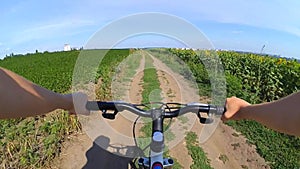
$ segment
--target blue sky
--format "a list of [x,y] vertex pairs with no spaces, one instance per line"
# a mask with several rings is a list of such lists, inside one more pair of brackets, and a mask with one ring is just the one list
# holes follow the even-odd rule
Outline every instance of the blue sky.
[[[169,1],[163,0],[159,1],[147,0],[140,1],[128,0],[103,1],[89,0],[84,1],[74,0],[73,1],[61,0],[44,1],[42,0],[11,0],[1,2],[0,9],[0,18],[1,22],[0,31],[0,59],[11,53],[19,54],[33,53],[36,49],[40,51],[49,51],[62,50],[65,43],[69,44],[73,47],[80,47],[85,45],[88,41],[96,32],[109,23],[122,17],[137,13],[150,12],[162,12],[180,17],[191,23],[201,30],[212,43],[216,49],[222,49],[255,52],[260,52],[263,45],[265,44],[264,53],[281,55],[287,57],[292,57],[300,59],[300,1],[294,0],[202,0],[195,1],[187,0],[176,1],[178,0]],[[144,45],[151,44],[164,46],[164,42],[153,38],[146,38]],[[142,47],[141,38],[137,38],[136,43],[132,40],[127,44],[134,46]]]

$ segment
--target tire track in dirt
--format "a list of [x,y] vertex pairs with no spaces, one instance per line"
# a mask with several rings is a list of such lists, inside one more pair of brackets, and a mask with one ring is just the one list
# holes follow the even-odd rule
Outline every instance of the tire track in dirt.
[[[71,136],[63,144],[61,153],[58,159],[55,159],[51,168],[68,169],[78,169],[83,168],[87,169],[98,168],[107,168],[109,169],[122,168],[120,169],[127,168],[130,159],[115,155],[108,152],[97,145],[87,134],[83,133],[79,133]],[[133,103],[140,103],[142,99],[141,95],[142,89],[143,72],[145,63],[144,57],[141,57],[139,67],[136,71],[136,73],[132,78],[129,84],[121,84],[125,87],[124,91],[129,91],[123,95],[122,100]],[[120,133],[132,138],[132,127],[133,121],[123,118],[128,115],[132,117],[129,119],[134,119],[131,113],[122,112],[123,116],[118,115],[114,121],[108,121],[107,123],[112,126],[113,129]],[[135,131],[139,130],[140,126],[137,126]],[[99,86],[101,83],[98,82]]]
[[[116,84],[118,85],[122,85],[120,90],[125,91],[125,92],[123,96],[121,96],[120,100],[130,103],[141,103],[142,97],[141,95],[142,91],[142,85],[144,73],[143,72],[145,63],[145,59],[142,55],[141,58],[139,66],[134,76],[130,78],[130,82],[122,84]],[[123,112],[118,114],[114,120],[108,120],[107,123],[117,132],[121,134],[130,138],[133,138],[132,127],[134,121],[138,116],[132,113],[127,111],[123,111]],[[138,132],[141,127],[141,125],[137,124],[136,129]],[[119,76],[126,76],[121,73]],[[134,146],[134,142],[132,142],[132,146]]]
[[[181,103],[192,102],[199,99],[197,95],[197,91],[194,89],[190,88],[190,84],[186,83],[186,82],[183,77],[179,76],[172,71],[172,70],[159,60],[154,57],[150,55],[154,61],[153,64],[157,71],[163,94],[163,102],[176,102]],[[189,168],[192,163],[192,159],[188,153],[188,151],[186,147],[186,143],[184,137],[183,139],[178,142],[177,142],[176,146],[170,148],[170,155],[176,159],[180,164],[184,168]],[[176,133],[181,130],[182,130],[179,125],[180,124],[174,125],[175,127],[171,130],[175,133]],[[178,120],[178,118],[174,118],[176,119],[173,119],[173,123]],[[192,119],[196,117],[190,116],[189,115],[190,119]]]
[[[217,169],[222,168],[228,169],[235,168],[270,168],[262,157],[260,157],[256,150],[255,146],[248,144],[246,138],[237,132],[229,126],[225,125],[221,122],[220,122],[213,135],[203,144],[201,146],[206,153],[212,167]],[[161,83],[161,89],[163,90],[164,94],[165,101],[183,102],[183,103],[199,101],[206,104],[207,98],[205,97],[201,98],[192,96],[198,91],[190,87],[190,86],[182,76],[174,72],[158,59],[151,55],[154,61],[154,65],[158,71],[159,79]],[[170,150],[170,154],[177,159],[184,168],[188,168],[192,164],[192,160],[188,154],[187,150],[185,146],[185,139],[177,145],[172,149]],[[192,129],[199,137],[204,125],[199,122],[200,121],[196,121]]]
[[[158,70],[157,72],[161,86],[160,86],[163,92],[163,98],[164,98],[163,102],[180,102],[181,94],[176,92],[181,90],[180,89],[178,85],[176,85],[176,81],[170,75],[165,72],[161,70]],[[185,168],[189,168],[192,163],[192,159],[188,153],[188,151],[186,147],[186,143],[184,139],[183,140],[179,142],[176,146],[171,149],[170,150],[170,155],[175,158],[177,159],[177,160],[180,164],[182,166]],[[178,121],[178,119],[173,119],[173,121]]]
[[[247,143],[246,139],[230,127],[221,123],[211,138],[201,146],[207,154],[207,156],[211,161],[211,166],[217,169],[222,168],[228,169],[231,168],[269,168],[266,164],[263,158],[258,155],[254,146]],[[128,165],[128,159],[121,159],[119,156],[113,155],[98,147],[87,135],[83,133],[71,136],[63,145],[63,149],[59,159],[54,162],[51,168],[73,169],[84,168],[101,168],[101,166],[109,165],[116,166],[110,168],[119,168]],[[180,102],[182,103],[200,101],[204,102],[208,99],[198,97],[198,91],[190,87],[190,84],[186,82],[182,76],[175,73],[159,60],[153,57],[154,65],[158,71],[157,71],[163,92],[164,101]],[[129,91],[126,95],[128,96],[129,102],[138,103],[143,99],[141,98],[144,63],[142,59],[136,74],[127,87],[129,87]],[[185,144],[186,144],[184,138],[170,150],[170,155],[178,160],[181,165],[185,168],[189,168],[192,163],[192,159],[188,154]],[[115,129],[122,133],[124,132],[130,137],[133,135],[127,131],[132,131],[132,121],[129,121],[122,116],[116,116],[116,121],[111,121],[111,122]],[[191,130],[195,132],[199,135],[203,127],[204,126],[197,121]],[[191,118],[196,118],[193,114]],[[175,123],[179,119],[174,119]],[[128,129],[123,128],[125,125]],[[175,128],[174,130],[180,130]]]

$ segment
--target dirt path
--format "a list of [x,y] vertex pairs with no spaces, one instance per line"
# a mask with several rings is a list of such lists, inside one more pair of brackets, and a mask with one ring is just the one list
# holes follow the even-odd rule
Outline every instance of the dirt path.
[[[213,135],[203,144],[201,146],[207,154],[207,157],[210,159],[212,167],[217,169],[222,168],[228,169],[235,168],[269,168],[264,159],[258,155],[256,151],[255,146],[248,144],[246,139],[240,134],[230,127],[220,122]],[[158,70],[159,79],[161,84],[161,87],[165,94],[165,101],[175,101],[187,102],[196,101],[205,102],[206,98],[205,97],[201,98],[194,97],[195,89],[191,88],[189,84],[185,81],[181,75],[175,73],[159,60],[153,57],[154,61],[154,65]],[[192,164],[192,160],[189,155],[185,146],[185,142],[181,141],[178,145],[174,147],[170,151],[172,156],[176,158],[184,168],[188,168]],[[199,137],[204,125],[196,121],[192,129]],[[180,93],[178,89],[184,90],[184,93]]]
[[[92,140],[87,134],[83,133],[78,133],[80,134],[73,135],[66,141],[63,144],[62,151],[59,158],[54,161],[52,167],[50,168],[68,169],[78,169],[82,168],[89,169],[101,168],[106,169],[114,169],[118,168],[123,169],[128,168],[128,164],[131,158],[125,158],[108,152],[98,145],[97,142],[105,142],[109,141],[109,144],[113,144],[111,140],[104,136],[97,137],[96,140]],[[129,91],[127,93],[123,94],[120,99],[128,102],[137,103],[141,102],[142,82],[145,58],[141,56],[139,65],[140,65],[136,71],[136,73],[128,83],[122,83],[122,85],[118,84],[121,88],[115,90]],[[122,115],[116,116],[116,119],[113,121],[107,121],[107,123],[113,127],[116,131],[125,135],[132,138],[132,119],[137,118],[130,113],[122,112]],[[121,80],[116,77],[115,81]],[[130,118],[125,118],[125,116],[130,116]],[[137,130],[139,130],[140,126],[137,126]],[[125,76],[119,74],[118,76]],[[121,74],[123,73],[121,70]]]
[[[163,102],[176,102],[180,103],[191,102],[200,99],[192,92],[196,93],[194,89],[188,87],[190,86],[186,84],[183,78],[178,76],[169,68],[156,58],[152,57],[152,58],[154,62],[153,63],[157,71],[158,77],[161,85],[160,86],[163,92]],[[189,168],[192,163],[192,159],[188,153],[188,151],[186,147],[186,143],[184,138],[181,138],[176,144],[175,146],[171,147],[170,151],[170,155],[176,159],[180,164],[183,168]],[[184,135],[184,133],[177,133],[182,129],[177,129],[178,126],[179,128],[179,124],[174,124],[174,129],[171,131],[177,135]],[[178,118],[173,120],[178,122]],[[186,91],[184,93],[180,92],[182,91]],[[194,117],[190,117],[191,120]],[[193,120],[190,121],[194,122]],[[184,131],[186,130],[181,130]]]
[[[121,84],[117,82],[116,86],[120,87],[120,90],[125,91],[124,94],[118,99],[129,103],[141,103],[142,97],[141,98],[142,89],[142,85],[144,73],[143,72],[145,63],[145,59],[142,55],[141,57],[139,65],[139,66],[135,71],[136,73],[132,76],[134,77],[127,77],[130,78],[130,81],[126,83],[121,82]],[[114,129],[121,134],[122,134],[131,138],[133,138],[132,129],[132,125],[137,117],[137,115],[131,113],[126,111],[125,111],[117,115],[116,119],[111,121],[108,121],[108,124]],[[123,71],[118,75],[125,78],[126,76]],[[141,125],[137,125],[136,127],[136,131],[140,130]],[[131,146],[134,146],[134,142],[132,142]]]
[[[180,91],[180,87],[177,84],[175,79],[169,74],[161,70],[157,71],[159,79],[161,86],[161,88],[164,94],[163,98],[164,98],[163,102],[180,102],[181,94],[181,93],[177,91]],[[192,159],[188,153],[188,149],[187,151],[185,140],[183,138],[183,140],[179,142],[176,146],[171,149],[170,150],[170,155],[178,160],[178,161],[183,168],[189,168],[189,167],[192,163]],[[155,66],[159,66],[159,64],[155,63]],[[178,119],[173,119],[176,120]]]
[[[211,161],[211,166],[216,169],[223,168],[268,168],[263,158],[262,158],[257,154],[254,146],[247,144],[246,139],[229,127],[221,123],[211,138],[201,146],[207,154],[207,156]],[[95,140],[91,140],[87,135],[82,133],[82,134],[73,135],[63,145],[63,149],[59,159],[55,161],[51,168],[71,169],[86,168],[126,168],[128,165],[129,158],[123,158],[114,154],[109,153],[105,150],[99,147],[95,142],[99,141],[101,142],[112,141],[102,135]],[[175,73],[159,60],[153,57],[154,65],[158,71],[158,75],[163,93],[164,102],[191,102],[200,101],[204,102],[206,98],[201,98],[197,95],[198,91],[192,88],[190,84],[186,82],[183,77]],[[128,92],[122,100],[137,103],[141,102],[142,83],[144,64],[144,59],[142,56],[140,63],[140,65],[130,83],[124,85]],[[170,152],[171,156],[177,159],[184,168],[188,168],[192,164],[192,160],[186,148],[184,139],[175,140],[169,142]],[[132,128],[132,121],[135,117],[130,114],[124,114],[131,116],[129,119],[124,116],[117,116],[116,120],[108,122],[110,125],[114,126],[114,129],[123,134],[132,137],[132,133],[130,129]],[[190,129],[199,135],[203,127],[203,125],[196,121],[194,126],[194,121],[190,120],[184,124],[175,118],[174,123],[178,122],[177,129],[176,127],[170,130],[177,135],[183,135],[182,133],[178,133],[175,131],[185,131]],[[195,119],[194,115],[186,117],[189,119]]]

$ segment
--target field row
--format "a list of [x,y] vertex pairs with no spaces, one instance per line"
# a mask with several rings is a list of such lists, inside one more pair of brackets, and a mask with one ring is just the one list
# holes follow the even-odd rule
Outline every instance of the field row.
[[[58,110],[45,116],[32,117],[23,119],[5,120],[0,120],[0,168],[43,168],[48,165],[49,165],[52,160],[60,154],[61,144],[67,136],[80,130],[81,126],[76,117],[69,116],[67,112]],[[74,66],[81,51],[72,51],[70,52],[40,53],[23,55],[7,58],[0,61],[0,66],[9,69],[26,78],[46,88],[56,92],[63,93],[70,92]],[[98,98],[108,98],[110,92],[111,74],[118,63],[122,61],[129,54],[129,50],[111,50],[106,54],[98,68],[95,79],[101,77],[102,83],[102,87],[98,92]],[[95,51],[85,51],[84,54],[87,57],[94,57],[106,51],[97,50]]]
[[[300,89],[300,63],[296,60],[288,60],[280,58],[275,58],[268,56],[262,56],[255,54],[250,54],[222,51],[202,51],[184,50],[171,49],[162,51],[168,53],[170,59],[176,59],[187,64],[194,76],[199,86],[200,91],[200,95],[206,95],[210,96],[214,86],[210,82],[217,82],[219,91],[218,95],[222,96],[225,93],[227,97],[234,96],[242,98],[251,103],[257,103],[275,100],[288,95]],[[256,145],[258,153],[268,162],[272,168],[300,168],[300,154],[299,150],[300,144],[300,138],[279,133],[269,129],[253,121],[232,121],[227,123],[245,135],[251,143]],[[212,67],[215,68],[213,73],[208,69]],[[181,71],[182,76],[186,74],[186,71]],[[226,82],[226,86],[222,77],[225,76]]]

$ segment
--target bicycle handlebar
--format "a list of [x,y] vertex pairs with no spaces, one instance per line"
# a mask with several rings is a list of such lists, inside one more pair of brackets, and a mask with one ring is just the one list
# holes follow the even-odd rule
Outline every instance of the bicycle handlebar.
[[[109,102],[93,101],[89,101],[85,107],[89,110],[95,111],[99,110],[103,112],[104,114],[108,110],[116,112],[113,114],[115,115],[119,112],[126,110],[143,117],[152,117],[151,110],[144,110],[137,107],[142,105],[136,105],[124,102]],[[225,107],[221,106],[217,106],[208,104],[194,103],[190,103],[188,104],[179,104],[184,107],[177,107],[176,110],[170,111],[162,111],[162,116],[165,118],[171,118],[175,117],[191,112],[198,114],[201,112],[207,113],[208,114],[223,115],[225,111]],[[167,107],[165,108],[161,107],[161,109],[167,109],[171,109]],[[174,103],[170,103],[168,104],[172,104]],[[170,108],[173,109],[175,108]]]
[[[89,101],[86,105],[86,109],[97,111],[99,110],[103,112],[102,115],[105,118],[110,119],[114,119],[117,113],[125,110],[129,111],[137,115],[144,117],[152,118],[152,137],[150,145],[150,154],[149,158],[140,158],[138,162],[139,166],[142,166],[146,168],[163,168],[168,167],[173,165],[172,159],[168,159],[163,158],[164,142],[164,135],[163,122],[164,118],[171,118],[179,116],[185,114],[189,112],[196,113],[199,118],[201,123],[207,124],[212,123],[213,119],[205,118],[201,117],[200,112],[207,113],[209,117],[211,113],[212,114],[221,115],[226,111],[224,107],[206,104],[196,103],[183,104],[175,103],[160,103],[159,108],[145,109],[138,108],[141,106],[147,107],[147,105],[139,104],[132,104],[124,102],[109,102],[93,101]],[[135,140],[135,144],[138,145],[135,137],[134,126],[133,129],[133,136]],[[114,111],[114,113],[107,113],[107,111]],[[170,104],[175,105],[171,107]]]

